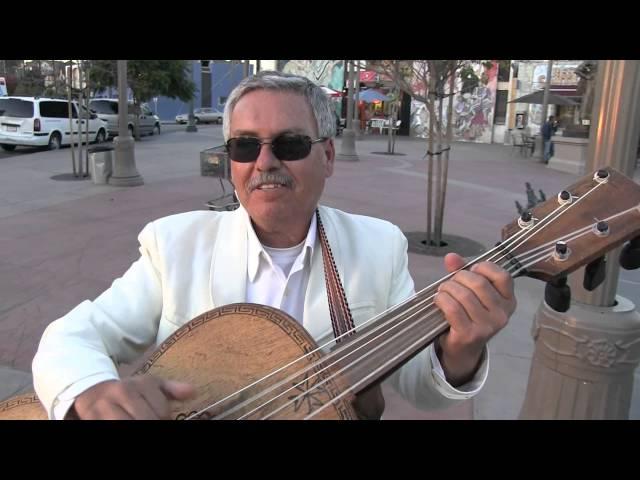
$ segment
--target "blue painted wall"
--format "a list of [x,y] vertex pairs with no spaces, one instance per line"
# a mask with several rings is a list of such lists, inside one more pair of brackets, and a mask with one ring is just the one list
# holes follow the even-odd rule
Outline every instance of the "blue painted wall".
[[[232,64],[228,62],[213,61],[210,63],[211,75],[211,89],[212,107],[221,111],[224,109],[224,103],[220,104],[220,100],[225,100],[233,89],[243,79],[243,66],[240,64]],[[154,101],[149,102],[150,106],[163,121],[174,121],[176,115],[189,112],[189,103],[178,100],[165,97],[158,97],[157,107]],[[198,62],[194,62],[193,73],[193,80],[196,85],[196,92],[194,100],[194,108],[198,108],[202,106],[202,96],[201,92],[202,82],[201,64]],[[253,71],[252,65],[250,68],[250,75]]]
[[[212,107],[221,111],[224,109],[224,103],[220,103],[220,100],[225,100],[233,89],[243,79],[243,65],[237,63],[233,64],[223,61],[211,61],[210,65],[211,73],[211,89]],[[176,116],[183,113],[188,113],[189,109],[189,103],[180,100],[162,97],[158,97],[157,103],[151,100],[148,103],[152,110],[164,121],[174,121]],[[194,99],[194,108],[198,108],[202,106],[202,97],[201,93],[202,81],[201,63],[197,61],[193,63],[193,80],[196,86],[196,91]],[[113,88],[108,90],[99,96],[109,98],[117,98],[117,89]],[[250,74],[253,74],[253,66],[250,66]],[[131,100],[131,93],[129,97]]]

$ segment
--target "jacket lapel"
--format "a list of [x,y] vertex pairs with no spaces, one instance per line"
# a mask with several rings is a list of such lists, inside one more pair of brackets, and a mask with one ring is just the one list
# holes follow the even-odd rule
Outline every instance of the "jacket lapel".
[[216,234],[215,245],[212,257],[210,275],[210,288],[211,298],[214,308],[233,303],[246,302],[247,264],[247,232],[246,227],[247,213],[241,206],[233,212],[224,215]]

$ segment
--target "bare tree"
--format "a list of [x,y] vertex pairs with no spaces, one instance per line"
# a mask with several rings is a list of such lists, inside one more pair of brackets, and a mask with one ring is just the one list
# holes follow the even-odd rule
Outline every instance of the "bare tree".
[[77,112],[77,116],[76,120],[78,139],[78,158],[79,174],[81,178],[87,174],[83,170],[83,157],[82,126],[84,122],[84,118],[82,110],[83,100],[83,74],[82,61],[78,60],[77,66],[78,76],[78,89]]
[[51,62],[53,73],[54,90],[53,94],[56,98],[59,94],[58,89],[58,75],[57,64],[56,60],[51,60]]
[[[427,201],[425,246],[435,247],[445,246],[442,241],[448,165],[453,133],[452,126],[453,96],[461,92],[455,91],[457,77],[461,79],[461,91],[467,91],[477,86],[479,79],[474,72],[473,64],[480,61],[463,60],[380,60],[369,62],[369,67],[391,80],[398,91],[407,93],[415,100],[424,103],[428,114],[428,124],[427,147],[425,155],[427,159]],[[393,153],[393,128],[396,122],[397,106],[392,106],[392,117],[390,121],[389,150]],[[444,118],[444,101],[448,97],[448,104],[446,118]]]
[[73,78],[73,60],[69,60],[67,63],[67,73],[66,77],[67,81],[68,112],[69,117],[70,137],[70,148],[72,163],[73,170],[73,174],[76,178],[78,175],[75,158],[74,137],[72,113],[72,100]]
[[392,91],[389,95],[391,98],[391,110],[389,118],[388,139],[387,154],[394,154],[395,152],[396,128],[395,128],[398,118],[402,92],[398,88],[394,87]]

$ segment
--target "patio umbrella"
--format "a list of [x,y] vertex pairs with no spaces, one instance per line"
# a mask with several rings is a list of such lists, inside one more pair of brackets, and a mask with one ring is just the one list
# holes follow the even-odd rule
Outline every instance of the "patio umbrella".
[[368,103],[372,103],[375,101],[380,101],[384,102],[389,101],[389,98],[377,90],[371,89],[360,91],[359,96],[359,100]]
[[[513,100],[507,103],[521,103],[538,104],[542,105],[544,98],[544,90],[539,90],[532,93],[523,96]],[[569,106],[575,106],[579,105],[579,103],[569,98],[549,93],[548,98],[548,104],[560,105]]]

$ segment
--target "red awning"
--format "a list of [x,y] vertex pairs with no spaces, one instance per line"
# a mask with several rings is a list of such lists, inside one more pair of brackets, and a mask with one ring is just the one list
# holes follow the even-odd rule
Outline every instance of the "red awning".
[[359,81],[363,83],[370,82],[376,82],[377,80],[377,73],[374,71],[361,71],[359,75]]

